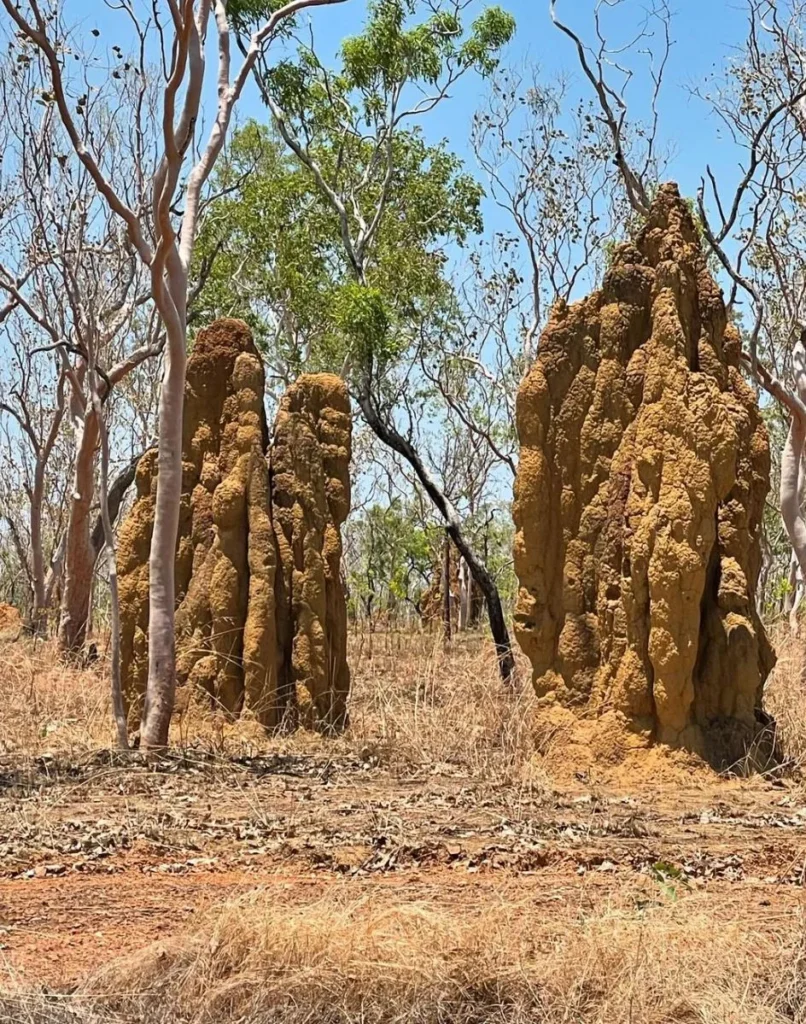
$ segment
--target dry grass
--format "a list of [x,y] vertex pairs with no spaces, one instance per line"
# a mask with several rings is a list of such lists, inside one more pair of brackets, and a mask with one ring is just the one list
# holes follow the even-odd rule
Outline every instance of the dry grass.
[[455,640],[447,650],[439,637],[430,634],[406,635],[392,633],[354,638],[351,656],[354,678],[350,709],[349,742],[371,746],[386,761],[401,759],[410,764],[426,764],[442,771],[455,765],[481,778],[491,778],[505,784],[522,778],[535,751],[534,696],[524,664],[520,664],[519,681],[510,690],[500,683],[493,648],[483,637],[470,634]]
[[[309,1024],[670,1024],[806,1024],[806,948],[803,921],[781,908],[759,918],[757,904],[738,891],[673,893],[647,882],[631,883],[617,896],[602,897],[571,878],[572,886],[531,899],[490,882],[451,905],[449,897],[433,903],[397,890],[362,902],[349,901],[343,887],[314,905],[281,906],[263,891],[226,905],[179,940],[150,948],[133,959],[113,964],[70,997],[7,991],[0,993],[0,1020],[24,1024]],[[465,773],[499,784],[547,785],[534,771],[534,707],[528,683],[508,693],[499,684],[490,647],[476,637],[461,638],[446,652],[436,637],[380,634],[352,638],[355,673],[349,733],[335,742],[304,735],[272,739],[272,748],[350,750],[392,765],[428,765],[443,773]],[[50,647],[13,645],[0,650],[6,697],[0,715],[0,733],[9,752],[76,754],[111,742],[104,665],[85,671],[58,668]],[[801,765],[806,757],[806,700],[800,680],[798,644],[779,642],[779,665],[768,689],[767,708],[777,717],[786,754]],[[255,741],[236,725],[223,728],[195,707],[177,726],[177,740],[213,744],[224,754]]]
[[[521,684],[508,691],[499,682],[492,646],[477,634],[462,637],[445,650],[441,640],[429,634],[379,634],[351,638],[353,674],[350,729],[336,742],[305,734],[272,738],[272,748],[282,751],[321,749],[357,752],[388,764],[428,765],[444,771],[459,770],[503,784],[531,779],[530,757],[534,751],[533,695],[524,670]],[[0,741],[5,752],[36,756],[48,753],[74,756],[113,744],[107,666],[103,659],[88,670],[60,665],[53,644],[29,641],[0,646],[0,674],[4,681],[4,701],[0,710]],[[175,715],[172,740],[178,747],[200,745],[224,755],[267,744],[261,731],[226,723],[199,703],[192,703],[187,713]]]
[[71,996],[51,999],[25,992],[0,995],[0,1018],[22,1024],[170,1024],[528,1024],[803,1024],[806,1019],[806,955],[801,922],[795,917],[758,924],[743,915],[746,905],[702,903],[696,894],[677,901],[666,896],[642,902],[626,895],[622,903],[589,910],[559,905],[548,915],[531,903],[507,901],[506,892],[489,894],[484,907],[450,909],[420,903],[386,905],[331,897],[300,909],[277,908],[263,892],[225,905],[183,940],[154,946],[132,958],[111,965]]
[[[270,745],[280,752],[325,750],[357,753],[385,764],[426,765],[442,772],[458,771],[501,784],[548,786],[535,754],[547,752],[553,738],[542,734],[524,659],[519,655],[519,682],[510,690],[500,685],[492,646],[479,634],[458,637],[446,648],[438,634],[379,633],[350,637],[353,684],[350,705],[351,725],[346,735],[334,741],[303,734],[272,738]],[[89,668],[60,665],[53,643],[29,640],[0,644],[0,670],[5,696],[0,711],[0,751],[25,756],[56,754],[70,758],[111,746],[114,740],[108,693],[108,668],[105,658]],[[765,706],[776,720],[780,745],[789,765],[806,766],[806,686],[800,672],[806,644],[782,630],[774,636],[779,661],[766,687]],[[178,747],[201,747],[224,756],[267,745],[262,731],[227,723],[199,702],[191,702],[188,712],[176,714],[171,741]]]
[[787,629],[781,627],[772,637],[777,656],[777,664],[765,688],[765,707],[775,720],[781,749],[788,762],[802,769],[806,766],[806,681],[803,670],[806,653],[806,640],[792,637]]
[[0,643],[0,676],[2,680],[3,700],[0,706],[0,751],[34,757],[57,751],[66,756],[79,755],[89,750],[110,746],[113,739],[110,705],[107,689],[107,666],[101,661],[90,668],[61,664],[54,643],[27,638],[14,642]]
[[[345,736],[333,741],[303,733],[270,739],[271,748],[283,752],[322,750],[357,753],[385,764],[425,765],[442,772],[457,771],[504,785],[548,785],[534,754],[547,752],[553,737],[541,733],[526,662],[519,654],[519,682],[510,690],[500,684],[491,644],[478,634],[463,634],[446,648],[438,634],[379,633],[350,637],[353,684],[350,705],[350,727]],[[60,665],[53,643],[29,640],[0,644],[0,670],[5,696],[0,711],[0,751],[23,756],[54,754],[70,757],[111,746],[114,740],[108,693],[108,667],[104,657],[90,668]],[[776,721],[781,751],[790,765],[806,767],[806,686],[800,669],[806,643],[781,630],[773,636],[779,660],[765,690],[765,706]],[[262,731],[226,722],[199,702],[191,702],[188,711],[176,714],[171,741],[178,747],[201,747],[224,756],[267,745]]]
[[336,1024],[401,1024],[407,1022],[579,1024],[801,1024],[806,1018],[803,938],[795,920],[782,929],[759,929],[728,905],[719,920],[693,896],[679,902],[664,900],[644,909],[631,905],[602,907],[587,914],[560,906],[548,916],[531,905],[489,900],[485,907],[461,914],[431,905],[414,904],[380,907],[370,902],[350,903],[335,897],[295,911],[276,908],[261,892],[227,905],[184,941],[154,947],[132,960],[111,966],[78,993],[78,1005],[109,1019],[206,1024],[257,1024],[261,1022]]

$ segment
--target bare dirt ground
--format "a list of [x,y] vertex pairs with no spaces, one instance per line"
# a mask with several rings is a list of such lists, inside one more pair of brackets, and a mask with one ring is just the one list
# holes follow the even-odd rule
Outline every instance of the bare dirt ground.
[[73,763],[45,757],[24,765],[8,757],[0,766],[0,935],[7,978],[67,988],[114,958],[183,932],[196,915],[223,900],[262,888],[268,901],[301,906],[335,894],[346,899],[425,902],[468,914],[482,902],[528,903],[534,915],[577,915],[606,903],[644,908],[673,898],[718,918],[738,909],[760,929],[793,928],[802,912],[806,869],[806,807],[800,787],[791,781],[700,781],[625,793],[580,784],[552,794],[517,791],[464,776],[423,770],[400,773],[351,756],[265,755],[228,761],[191,751],[151,766],[142,761],[120,766],[106,753]]
[[351,728],[337,741],[302,735],[270,739],[201,719],[176,721],[176,748],[160,761],[111,753],[103,670],[59,670],[48,649],[0,648],[0,666],[8,697],[0,724],[0,1019],[24,1022],[237,1021],[572,1021],[576,1024],[726,1024],[737,1021],[806,1024],[806,796],[799,762],[806,747],[806,696],[785,658],[769,693],[792,758],[788,769],[769,777],[723,778],[687,760],[650,762],[637,772],[568,764],[555,736],[542,734],[529,686],[503,694],[482,641],[445,652],[419,638],[405,644],[387,639],[358,644]]

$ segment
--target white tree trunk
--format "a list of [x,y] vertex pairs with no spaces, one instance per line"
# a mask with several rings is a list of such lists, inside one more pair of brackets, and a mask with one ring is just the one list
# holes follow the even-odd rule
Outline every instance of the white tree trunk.
[[76,456],[73,485],[69,511],[59,632],[59,646],[62,653],[69,654],[79,650],[84,644],[87,632],[95,558],[91,540],[91,516],[95,482],[95,454],[99,439],[99,417],[89,404],[86,411],[78,422],[76,429]]
[[29,523],[31,550],[32,603],[30,625],[32,632],[37,635],[44,635],[47,627],[46,573],[42,529],[42,512],[44,497],[44,476],[45,466],[40,458],[35,468],[34,483],[30,496],[30,516]]
[[469,567],[464,557],[461,556],[459,566],[459,586],[460,590],[459,597],[458,627],[460,631],[465,631],[470,627],[472,616],[472,577],[470,573]]
[[182,440],[186,350],[185,316],[181,316],[181,324],[174,324],[168,334],[168,342],[159,405],[158,475],[154,524],[149,563],[149,667],[147,689],[141,724],[141,746],[146,749],[157,749],[167,746],[175,693],[175,555],[178,530],[182,481]]
[[[806,422],[793,411],[789,431],[782,455],[780,486],[781,513],[793,552],[798,562],[802,578],[806,579],[806,522],[803,516],[801,500],[804,446],[806,439]],[[793,360],[794,380],[798,396],[802,401],[806,401],[806,348],[800,338],[793,348]]]

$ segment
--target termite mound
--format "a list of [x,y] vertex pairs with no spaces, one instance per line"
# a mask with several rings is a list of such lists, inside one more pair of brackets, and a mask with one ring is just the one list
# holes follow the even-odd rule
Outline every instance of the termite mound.
[[740,336],[728,320],[721,292],[708,269],[695,223],[675,184],[661,187],[638,237],[616,249],[601,289],[573,305],[557,304],[541,339],[538,357],[520,387],[516,409],[522,456],[515,491],[515,566],[520,585],[516,616],[516,636],[532,664],[534,685],[545,716],[578,731],[601,759],[619,761],[633,750],[657,744],[686,749],[723,768],[751,752],[765,728],[760,696],[775,659],[755,606],[763,506],[769,488],[770,446],[753,391],[740,374]]
[[[269,729],[300,724],[327,732],[344,728],[350,677],[346,654],[346,603],[340,576],[341,528],[350,506],[351,412],[346,386],[340,378],[326,374],[302,375],[281,400],[271,442],[264,407],[264,369],[246,323],[224,318],[199,333],[188,361],[183,423],[183,482],[175,567],[177,672],[181,704],[200,693],[226,716],[247,715]],[[137,498],[120,531],[118,561],[120,578],[122,671],[124,691],[132,724],[139,714],[147,679],[148,563],[158,472],[156,452],[149,452],[137,466]]]

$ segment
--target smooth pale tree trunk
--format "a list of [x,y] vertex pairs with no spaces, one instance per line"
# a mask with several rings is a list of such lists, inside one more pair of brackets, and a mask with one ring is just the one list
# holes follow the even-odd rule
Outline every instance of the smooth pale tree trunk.
[[47,631],[47,610],[46,573],[42,531],[42,513],[44,497],[45,467],[40,462],[35,466],[34,483],[31,493],[29,526],[30,532],[31,558],[32,605],[29,625],[32,633],[42,637]]
[[67,536],[66,538],[66,532],[63,532],[58,544],[57,548],[52,557],[50,566],[47,573],[45,585],[46,603],[48,608],[52,607],[55,596],[61,583],[64,562]]
[[788,613],[790,633],[793,637],[799,637],[800,631],[799,611],[804,595],[804,588],[803,581],[800,577],[800,573],[796,571],[796,577],[794,583],[794,588],[793,597]]
[[468,565],[471,574],[483,594],[487,607],[491,631],[496,649],[500,676],[505,684],[513,681],[515,670],[514,654],[497,586],[493,578],[466,538],[457,511],[442,491],[411,443],[397,431],[395,427],[381,416],[374,403],[369,388],[365,385],[357,396],[359,405],[369,426],[381,441],[404,458],[412,468],[446,524],[446,532]]
[[[806,581],[806,523],[804,519],[802,502],[804,447],[806,443],[806,418],[792,409],[790,427],[781,457],[780,492],[781,514],[802,579]],[[806,338],[803,332],[793,349],[793,367],[796,392],[801,402],[806,402]],[[806,657],[801,667],[801,678],[806,682]]]
[[472,616],[472,578],[466,560],[461,557],[459,565],[459,602],[458,627],[460,631],[464,631],[470,628]]
[[[46,468],[59,433],[64,414],[64,373],[61,373],[57,388],[57,401],[47,438],[41,445],[27,422],[23,426],[33,443],[36,454],[33,483],[28,493],[30,505],[29,516],[30,558],[17,538],[20,558],[23,564],[30,564],[30,575],[32,606],[28,626],[35,635],[44,635],[47,630],[47,618],[53,590],[53,574],[46,568],[43,542],[42,521],[45,492],[45,478]],[[59,553],[58,549],[53,559],[58,562]]]
[[124,751],[129,748],[126,714],[122,691],[121,662],[121,635],[120,612],[114,532],[109,507],[109,446],[107,425],[103,418],[103,411],[97,385],[97,379],[92,380],[92,407],[101,445],[100,490],[101,519],[104,531],[110,593],[111,642],[112,659],[111,674],[111,695],[118,747]]
[[[789,430],[781,460],[780,497],[782,518],[796,559],[800,568],[801,576],[806,580],[806,522],[803,515],[802,500],[804,444],[806,440],[806,421],[793,410]],[[794,380],[798,396],[802,402],[806,402],[806,346],[802,335],[793,348]]]
[[[141,723],[141,746],[145,749],[159,749],[167,746],[175,695],[175,555],[179,521],[182,479],[182,439],[184,392],[186,369],[186,317],[183,303],[176,323],[167,326],[168,341],[159,404],[158,474],[154,523],[149,562],[149,666],[147,688]],[[185,287],[171,289],[174,295],[185,296]]]
[[86,639],[94,569],[96,558],[91,539],[92,514],[95,480],[95,455],[99,440],[99,422],[97,412],[89,405],[76,428],[76,458],[68,521],[59,630],[59,646],[62,653],[68,655],[82,649]]

